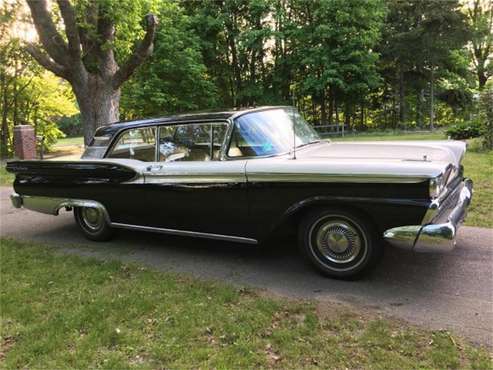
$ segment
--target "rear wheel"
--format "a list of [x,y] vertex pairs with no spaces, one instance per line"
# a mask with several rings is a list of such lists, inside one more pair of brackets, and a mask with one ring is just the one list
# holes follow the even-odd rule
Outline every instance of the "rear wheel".
[[370,269],[378,262],[382,254],[382,244],[378,242],[377,234],[371,224],[355,213],[339,209],[326,209],[312,212],[303,221],[300,226],[300,244],[301,250],[315,268],[325,275],[332,277],[344,279],[354,279]]
[[75,207],[74,210],[74,214],[75,220],[77,224],[83,233],[85,237],[91,240],[98,241],[105,241],[110,240],[113,234],[113,231],[107,221],[104,214],[101,210],[97,208],[87,207]]

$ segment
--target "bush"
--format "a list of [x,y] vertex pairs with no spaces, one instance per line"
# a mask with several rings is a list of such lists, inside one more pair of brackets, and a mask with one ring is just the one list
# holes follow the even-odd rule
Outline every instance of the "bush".
[[82,125],[80,121],[80,114],[74,114],[76,115],[62,117],[58,122],[58,127],[67,137],[82,136],[83,134],[83,129]]
[[454,140],[463,140],[478,137],[482,135],[482,124],[478,121],[469,121],[453,125],[453,126],[449,127],[446,131],[447,136]]

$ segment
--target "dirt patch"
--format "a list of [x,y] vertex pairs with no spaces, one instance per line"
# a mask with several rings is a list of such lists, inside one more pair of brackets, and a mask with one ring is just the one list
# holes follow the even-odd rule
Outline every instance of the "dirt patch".
[[44,154],[44,159],[55,160],[75,160],[80,158],[84,150],[84,147],[80,145],[67,145],[65,146],[55,147],[55,149],[49,153]]
[[15,345],[16,341],[15,337],[11,336],[6,336],[1,339],[2,344],[0,348],[0,361],[3,361],[8,351]]

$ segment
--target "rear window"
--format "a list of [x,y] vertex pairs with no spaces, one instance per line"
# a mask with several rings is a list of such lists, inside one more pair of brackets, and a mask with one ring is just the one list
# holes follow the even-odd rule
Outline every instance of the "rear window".
[[112,136],[95,136],[91,142],[86,148],[83,154],[82,154],[81,158],[86,159],[98,159],[103,158],[105,153],[107,149],[110,144]]
[[156,161],[156,127],[146,127],[144,128],[139,128],[127,130],[120,135],[116,143],[112,148],[107,157],[110,158],[133,159],[148,162]]

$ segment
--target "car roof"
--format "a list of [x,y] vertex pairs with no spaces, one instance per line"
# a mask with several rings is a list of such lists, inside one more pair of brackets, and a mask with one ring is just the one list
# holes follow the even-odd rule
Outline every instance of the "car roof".
[[189,124],[199,121],[206,121],[215,120],[222,121],[235,118],[247,113],[252,112],[271,109],[286,108],[286,106],[261,106],[263,107],[251,108],[233,109],[209,112],[195,112],[151,118],[116,122],[106,126],[100,127],[97,131],[95,136],[112,136],[116,133],[124,129],[151,126],[158,124],[176,123]]

